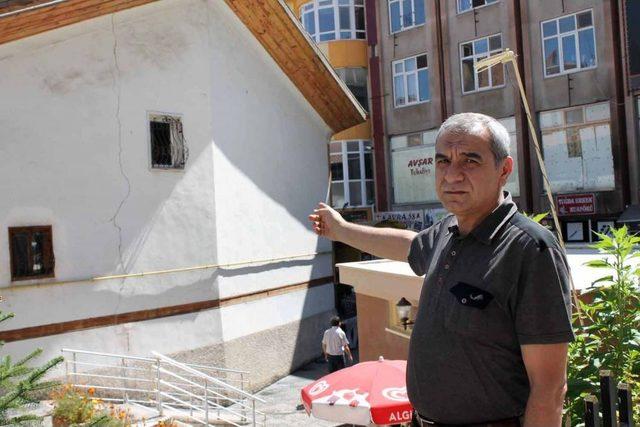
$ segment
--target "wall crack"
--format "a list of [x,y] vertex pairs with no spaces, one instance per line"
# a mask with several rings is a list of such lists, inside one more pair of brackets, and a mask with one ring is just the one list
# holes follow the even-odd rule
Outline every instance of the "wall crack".
[[[118,58],[118,41],[115,26],[115,12],[111,16],[111,28],[113,39],[113,46],[112,51],[114,68],[112,89],[116,98],[115,118],[117,125],[118,153],[118,164],[120,173],[126,184],[126,193],[119,203],[113,215],[109,220],[113,225],[116,230],[118,239],[117,249],[119,266],[121,273],[126,273],[126,268],[123,257],[122,248],[123,237],[122,234],[122,228],[118,222],[118,217],[120,213],[131,193],[131,182],[124,169],[123,158],[122,124],[121,117],[121,71]],[[117,314],[121,300],[122,292],[126,279],[122,279],[120,287],[118,291],[118,300],[113,314]]]

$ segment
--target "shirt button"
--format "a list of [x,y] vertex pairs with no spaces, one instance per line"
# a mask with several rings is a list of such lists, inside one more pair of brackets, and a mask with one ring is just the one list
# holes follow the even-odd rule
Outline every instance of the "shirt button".
[[462,298],[461,301],[462,304],[466,304],[467,303],[467,299],[466,298]]
[[450,264],[445,264],[444,266],[445,270],[448,270],[450,266],[448,265]]
[[451,252],[452,257],[453,256],[456,256],[456,251],[455,250]]

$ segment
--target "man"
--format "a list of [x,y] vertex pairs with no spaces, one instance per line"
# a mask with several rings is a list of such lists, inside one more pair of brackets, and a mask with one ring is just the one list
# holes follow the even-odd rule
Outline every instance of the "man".
[[350,351],[349,344],[345,333],[340,327],[340,318],[337,316],[333,316],[330,321],[331,327],[325,331],[322,341],[322,347],[324,356],[329,365],[329,373],[332,373],[345,367],[344,355],[346,354],[351,362],[354,360]]
[[563,400],[566,390],[567,343],[573,340],[568,269],[565,256],[552,233],[518,213],[510,195],[502,190],[513,169],[513,160],[509,155],[509,134],[495,119],[481,114],[465,113],[452,116],[441,126],[436,139],[435,180],[438,197],[446,209],[452,214],[420,233],[404,230],[377,228],[348,223],[335,211],[322,203],[309,218],[317,235],[342,242],[381,257],[408,262],[417,276],[426,274],[410,343],[407,368],[408,395],[416,412],[414,426],[446,425],[552,427],[561,425]]

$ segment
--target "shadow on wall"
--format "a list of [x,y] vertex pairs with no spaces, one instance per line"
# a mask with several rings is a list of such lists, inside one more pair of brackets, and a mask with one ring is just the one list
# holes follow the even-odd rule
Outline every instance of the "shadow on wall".
[[[315,252],[331,251],[331,242],[315,237],[307,218],[319,201],[324,201],[327,193],[328,162],[327,155],[328,129],[318,123],[315,113],[253,37],[249,34],[241,34],[237,27],[229,25],[217,35],[216,44],[236,46],[231,54],[214,50],[212,69],[232,69],[241,75],[241,79],[220,76],[213,82],[214,94],[223,93],[235,101],[231,104],[213,103],[213,135],[216,151],[215,169],[225,162],[225,167],[247,180],[272,202],[267,207],[262,200],[250,217],[259,225],[257,234],[264,234],[261,229],[267,230],[271,240],[263,252],[286,256],[310,252],[305,237],[298,233],[309,233],[308,239],[315,242]],[[251,358],[254,367],[268,361],[282,365],[282,360],[289,359],[288,368],[271,374],[271,381],[283,376],[321,355],[321,339],[334,307],[333,292],[319,292],[323,287],[308,290],[300,315],[301,321],[275,329],[272,342],[264,343]],[[295,283],[333,275],[330,254],[308,261],[299,261],[240,269],[222,273],[234,276],[300,265],[309,265],[311,269],[307,277],[294,278]],[[286,213],[285,223],[270,213],[279,211]],[[239,227],[243,227],[247,217],[236,215]],[[227,126],[236,121],[243,116],[246,122],[238,126]],[[267,108],[259,104],[259,100],[273,100]],[[228,354],[227,358],[246,358],[246,355]],[[318,305],[325,305],[329,309],[318,314]],[[293,224],[294,229],[289,230],[282,224]]]

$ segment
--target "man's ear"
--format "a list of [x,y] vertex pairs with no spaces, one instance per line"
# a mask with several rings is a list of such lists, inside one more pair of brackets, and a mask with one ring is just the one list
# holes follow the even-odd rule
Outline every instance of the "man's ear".
[[500,182],[502,186],[506,185],[507,180],[513,171],[514,161],[511,156],[507,156],[506,158],[502,160],[500,167],[501,171],[500,172]]

